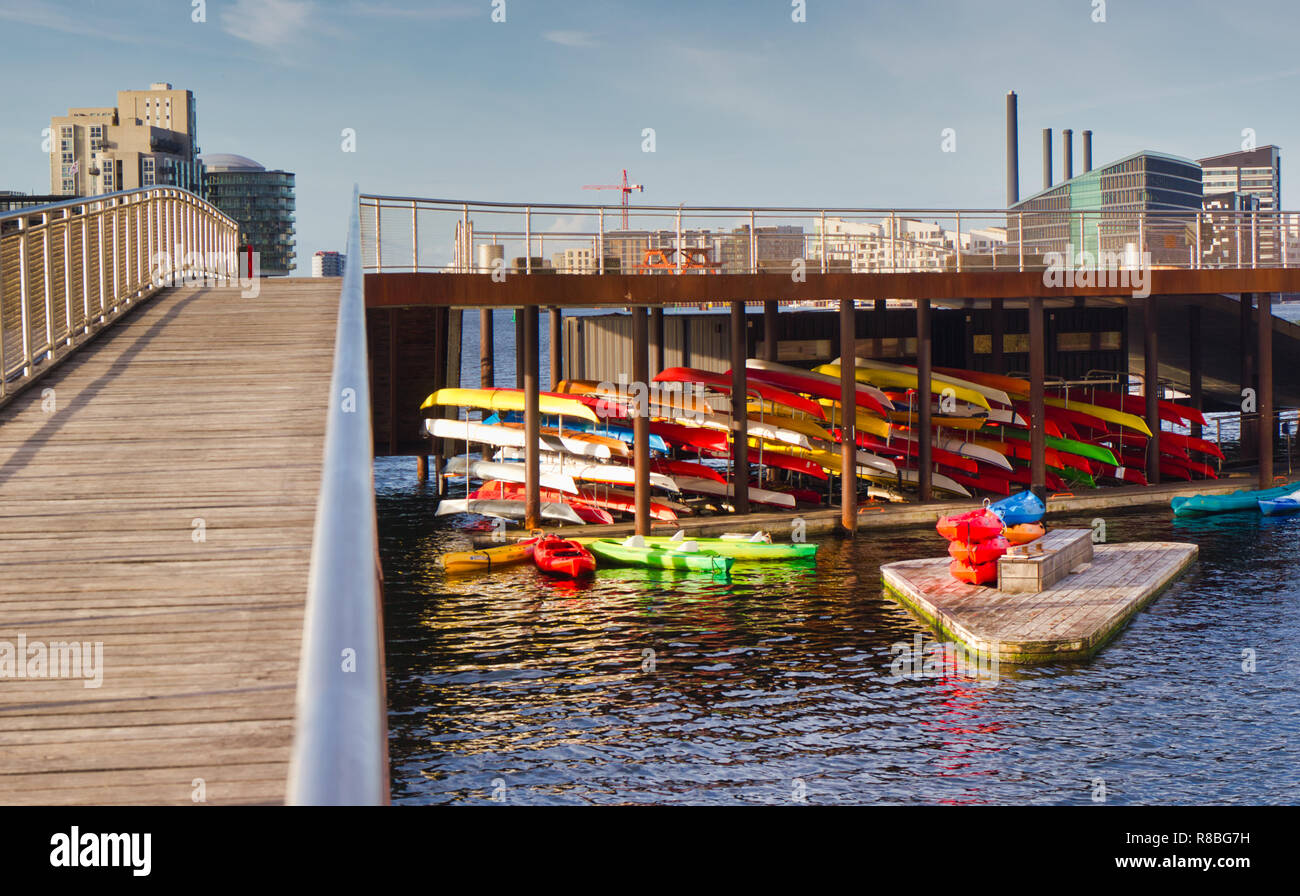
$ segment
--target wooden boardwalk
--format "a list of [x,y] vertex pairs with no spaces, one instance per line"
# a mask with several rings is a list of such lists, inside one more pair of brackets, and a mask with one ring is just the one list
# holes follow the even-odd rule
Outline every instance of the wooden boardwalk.
[[87,689],[84,678],[16,678],[0,669],[0,804],[137,803],[263,803],[283,801],[293,722],[295,688],[339,294],[339,281],[265,281],[259,298],[241,298],[237,288],[168,290],[84,348],[0,411],[0,645],[37,642],[102,642],[102,686]]
[[964,584],[950,577],[948,558],[894,562],[881,567],[886,590],[945,635],[953,638],[982,657],[996,652],[999,662],[1028,663],[1087,657],[1097,650],[1152,598],[1177,578],[1197,557],[1196,545],[1177,543],[1128,543],[1095,546],[1093,562],[1038,593],[1002,593],[993,588]]

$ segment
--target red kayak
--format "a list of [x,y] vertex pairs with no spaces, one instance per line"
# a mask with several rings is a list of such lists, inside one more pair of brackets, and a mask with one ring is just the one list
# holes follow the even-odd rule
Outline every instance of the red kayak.
[[950,565],[950,574],[958,580],[969,584],[984,585],[996,581],[998,574],[998,565],[996,561],[974,566],[959,560],[953,560]]
[[[829,381],[821,375],[810,373],[803,375],[787,371],[774,371],[751,368],[747,367],[747,382],[756,382],[815,397],[839,402],[842,397],[842,385]],[[886,414],[886,409],[875,396],[859,386],[856,391],[855,398],[857,406],[882,415]],[[730,376],[730,371],[725,375]]]
[[719,429],[696,427],[660,421],[650,421],[650,432],[677,446],[698,450],[727,451],[729,444],[727,432]]
[[[1145,419],[1146,407],[1144,396],[1103,391],[1094,391],[1084,388],[1075,387],[1071,393],[1083,392],[1087,397],[1084,401],[1090,404],[1126,412]],[[1158,400],[1158,414],[1161,419],[1178,425],[1194,423],[1207,424],[1204,415],[1199,411],[1189,406],[1165,400]]]
[[943,517],[938,522],[936,528],[938,533],[950,541],[962,541],[968,543],[978,542],[998,537],[1002,532],[1003,524],[1000,518],[990,510],[980,509],[963,514]]
[[[542,500],[567,503],[587,522],[600,523],[601,519],[587,519],[580,505],[598,512],[606,510],[630,514],[635,512],[635,500],[612,489],[600,487],[596,488],[580,488],[577,496],[563,495],[546,489],[541,490]],[[500,481],[485,484],[478,492],[484,492],[482,497],[523,500],[526,494],[525,484]],[[678,519],[676,512],[666,505],[652,501],[650,505],[650,514],[653,519],[670,522]],[[491,485],[490,494],[484,491]],[[546,497],[551,493],[556,497]],[[608,521],[614,521],[611,515]]]
[[[756,393],[764,400],[805,412],[818,419],[826,420],[825,411],[819,403],[783,389],[760,382],[749,381],[747,377],[747,389]],[[654,382],[678,382],[703,384],[716,391],[726,394],[730,394],[732,383],[731,375],[685,367],[667,368],[655,377]]]
[[545,536],[536,541],[533,548],[533,559],[538,568],[547,573],[572,578],[578,578],[595,573],[596,562],[592,554],[584,547],[576,542],[556,536]]
[[725,483],[727,479],[711,467],[696,462],[662,459],[652,459],[651,464],[651,471],[671,476],[686,476],[710,479]]
[[[587,524],[611,524],[615,519],[607,511],[578,498],[562,493],[557,490],[539,489],[540,500],[544,502],[566,504]],[[524,484],[501,481],[489,481],[468,495],[470,499],[489,500],[524,500],[526,496],[526,488]]]
[[968,565],[977,566],[996,561],[1010,549],[1011,543],[1004,537],[1001,536],[972,544],[956,541],[950,542],[948,552],[951,557]]

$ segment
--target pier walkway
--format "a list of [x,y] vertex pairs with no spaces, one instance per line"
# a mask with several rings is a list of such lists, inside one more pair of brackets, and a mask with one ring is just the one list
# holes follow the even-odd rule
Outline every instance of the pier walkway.
[[102,643],[101,686],[86,688],[87,670],[80,677],[19,679],[13,667],[0,680],[0,804],[277,803],[285,800],[313,537],[339,301],[339,280],[263,281],[258,298],[241,298],[238,288],[168,288],[72,355],[0,410],[0,642],[51,645],[55,642]]

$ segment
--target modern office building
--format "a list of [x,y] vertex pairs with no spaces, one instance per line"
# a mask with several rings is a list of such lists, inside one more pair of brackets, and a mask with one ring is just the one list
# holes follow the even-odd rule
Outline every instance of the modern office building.
[[1203,193],[1207,198],[1226,193],[1239,193],[1258,197],[1260,210],[1267,212],[1281,210],[1280,189],[1280,149],[1273,144],[1252,150],[1230,153],[1201,159]]
[[312,277],[343,277],[345,266],[345,256],[337,251],[317,251],[312,257]]
[[790,225],[755,226],[751,248],[750,225],[745,224],[719,236],[719,256],[722,273],[747,273],[755,266],[751,264],[751,254],[759,272],[773,272],[790,275],[794,260],[808,257],[805,245],[805,232],[802,226]]
[[[1025,253],[1035,256],[1051,252],[1087,252],[1095,258],[1099,251],[1122,256],[1144,244],[1153,264],[1188,262],[1195,249],[1196,220],[1203,206],[1201,167],[1195,160],[1145,150],[1070,178],[1009,206],[1007,225],[1008,245],[1018,245],[1020,225],[1023,221]],[[1163,213],[1140,216],[1138,212]]]
[[289,275],[295,267],[295,174],[283,171],[269,171],[257,162],[242,156],[230,154],[207,154],[202,157],[204,169],[204,197],[240,224],[241,246],[251,245],[259,254],[262,274],[266,276]]
[[50,129],[50,192],[62,196],[91,196],[158,184],[179,186],[198,194],[202,189],[202,172],[198,157],[195,99],[191,91],[175,89],[168,82],[153,83],[148,90],[119,91],[115,107],[71,108],[65,116],[52,117]]
[[809,269],[820,269],[824,251],[828,271],[850,271],[856,273],[879,271],[941,271],[952,265],[959,245],[962,252],[993,258],[994,253],[1006,253],[1006,229],[999,227],[963,229],[960,234],[937,223],[907,217],[883,218],[879,222],[846,220],[837,216],[815,220],[807,245]]

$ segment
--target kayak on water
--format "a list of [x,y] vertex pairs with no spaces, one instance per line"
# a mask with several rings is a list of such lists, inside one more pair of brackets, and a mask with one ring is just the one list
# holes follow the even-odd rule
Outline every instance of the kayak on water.
[[616,565],[634,566],[723,575],[728,575],[735,560],[710,551],[701,551],[697,542],[687,541],[674,546],[660,545],[649,545],[642,536],[633,536],[624,541],[613,539],[598,539],[587,544],[589,550],[601,560]]
[[1026,490],[989,504],[988,509],[998,516],[1005,526],[1013,526],[1025,523],[1036,523],[1042,519],[1046,511],[1046,505],[1030,490]]
[[446,573],[460,573],[488,571],[493,568],[525,561],[532,558],[534,546],[533,539],[476,551],[460,551],[444,553],[436,559]]
[[572,578],[578,578],[593,574],[596,569],[596,562],[592,553],[576,541],[550,535],[538,539],[533,546],[533,559],[537,567],[547,573]]
[[[696,542],[702,549],[740,561],[781,561],[814,559],[817,551],[817,544],[775,544],[767,540],[754,541],[747,538],[725,537],[707,537],[687,538],[684,532],[679,530],[674,536],[643,536],[644,543],[649,546],[668,546],[684,544],[690,541]],[[576,540],[582,543],[589,543],[597,539],[582,538]]]
[[1239,490],[1229,494],[1209,495],[1196,495],[1188,497],[1176,497],[1172,499],[1171,506],[1176,517],[1191,517],[1248,510],[1258,511],[1260,500],[1274,500],[1291,495],[1300,486],[1299,482],[1264,490]]

